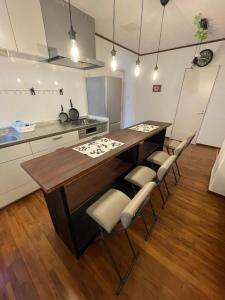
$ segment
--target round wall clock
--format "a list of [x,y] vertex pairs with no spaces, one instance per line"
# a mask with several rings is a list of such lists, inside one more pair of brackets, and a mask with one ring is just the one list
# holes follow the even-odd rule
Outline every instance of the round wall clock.
[[200,56],[199,57],[195,57],[193,61],[193,64],[198,66],[199,67],[204,67],[206,66],[212,61],[213,57],[213,51],[210,49],[205,49],[200,52]]

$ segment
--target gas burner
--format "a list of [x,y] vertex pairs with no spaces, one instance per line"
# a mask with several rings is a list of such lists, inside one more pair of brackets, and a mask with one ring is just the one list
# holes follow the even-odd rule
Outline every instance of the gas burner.
[[79,119],[75,121],[70,122],[72,123],[72,124],[77,126],[88,125],[96,123],[100,122],[99,121],[94,119],[82,118],[84,119]]

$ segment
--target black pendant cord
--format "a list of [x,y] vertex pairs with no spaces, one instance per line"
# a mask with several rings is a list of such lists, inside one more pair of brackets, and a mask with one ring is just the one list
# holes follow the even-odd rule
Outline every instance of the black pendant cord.
[[114,48],[115,43],[114,45],[115,37],[115,10],[116,0],[114,0],[113,5],[113,49],[115,52],[115,46]]
[[73,27],[72,23],[72,19],[71,8],[71,1],[69,0],[69,13],[70,23],[71,29]]
[[142,0],[141,15],[140,29],[139,34],[138,50],[138,60],[139,62],[140,54],[141,39],[142,31],[143,17],[143,12],[144,0]]
[[163,6],[163,9],[161,21],[161,25],[159,39],[157,54],[156,62],[156,66],[158,66],[159,51],[160,49],[161,43],[161,39],[162,35],[163,25],[165,10],[165,6]]

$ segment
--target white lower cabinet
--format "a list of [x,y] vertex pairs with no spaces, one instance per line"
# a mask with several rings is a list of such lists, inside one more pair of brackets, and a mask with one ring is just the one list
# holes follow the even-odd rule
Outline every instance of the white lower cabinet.
[[1,208],[8,205],[25,196],[39,189],[38,183],[37,185],[33,180],[31,181],[25,183],[25,184],[18,186],[15,188],[11,190],[6,193],[0,194],[0,208]]
[[[38,189],[39,187],[25,171],[21,168],[20,164],[25,161],[29,160],[33,158],[32,154],[19,158],[15,158],[16,156],[20,156],[22,155],[21,151],[16,151],[22,149],[28,149],[29,143],[16,146],[9,147],[1,149],[0,153],[1,155],[2,150],[8,150],[9,155],[5,157],[6,161],[1,163],[0,164],[0,208],[5,206],[26,195]],[[13,160],[7,160],[13,157]],[[22,145],[24,147],[17,147]],[[23,153],[26,155],[26,152]]]
[[20,164],[24,162],[25,161],[32,159],[33,157],[31,154],[30,156],[26,156],[22,158],[7,162],[0,164],[0,175],[1,181],[0,190],[0,194],[2,194],[7,192],[30,181],[31,177],[21,168]]
[[79,132],[75,131],[59,135],[49,137],[38,140],[33,141],[30,143],[32,151],[34,155],[37,153],[42,153],[42,155],[52,152],[56,150],[64,147],[68,147],[77,144],[79,141],[78,133]]
[[61,148],[71,147],[79,142],[78,132],[76,131],[37,140],[33,141],[29,143],[24,143],[17,145],[0,149],[0,208],[5,206],[31,193],[39,188],[38,184],[22,169],[21,164],[23,162],[55,151]]
[[0,149],[0,164],[8,161],[12,161],[26,156],[32,155],[32,153],[31,148],[29,143],[22,143],[17,145],[3,148]]

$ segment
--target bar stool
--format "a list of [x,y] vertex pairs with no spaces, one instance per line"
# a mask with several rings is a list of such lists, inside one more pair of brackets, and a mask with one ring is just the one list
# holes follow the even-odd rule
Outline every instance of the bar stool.
[[[87,214],[98,224],[100,230],[100,234],[119,280],[118,285],[116,289],[116,294],[119,294],[124,285],[127,281],[128,277],[130,274],[138,257],[138,252],[135,250],[130,238],[127,230],[135,220],[138,216],[142,214],[142,210],[149,201],[150,194],[156,185],[154,182],[148,182],[135,196],[132,201],[128,196],[122,192],[115,189],[111,189],[108,191],[86,210]],[[115,232],[121,232],[121,231],[125,233],[128,243],[132,253],[132,259],[125,274],[123,276],[121,273],[106,240],[106,238]],[[115,227],[120,222],[122,226],[116,230]]]
[[[161,166],[170,156],[171,155],[164,151],[156,151],[150,155],[146,160],[151,163]],[[174,153],[177,157],[176,161],[175,159],[175,164],[178,174],[178,180],[174,169],[172,166],[173,173],[175,180],[176,183],[178,183],[178,181],[181,176],[181,174],[178,165],[177,160],[185,148],[187,144],[188,141],[186,140],[182,141],[184,142],[179,143],[179,145],[175,148]]]
[[[142,188],[147,182],[154,181],[156,182],[156,186],[158,187],[163,204],[162,206],[164,209],[167,200],[170,194],[165,178],[168,173],[176,161],[177,157],[176,155],[172,155],[167,158],[167,159],[158,170],[157,173],[152,169],[150,167],[142,166],[138,166],[125,176],[125,180],[131,183],[135,190],[135,186]],[[167,196],[165,201],[163,193],[161,189],[161,184],[164,183],[167,192]]]
[[[164,146],[167,150],[167,151],[169,155],[171,150],[173,155],[174,154],[174,150],[178,147],[181,142],[182,141],[172,140],[168,140],[170,141],[165,141]],[[184,148],[188,147],[194,138],[196,134],[196,131],[186,139],[187,141],[186,147]]]

